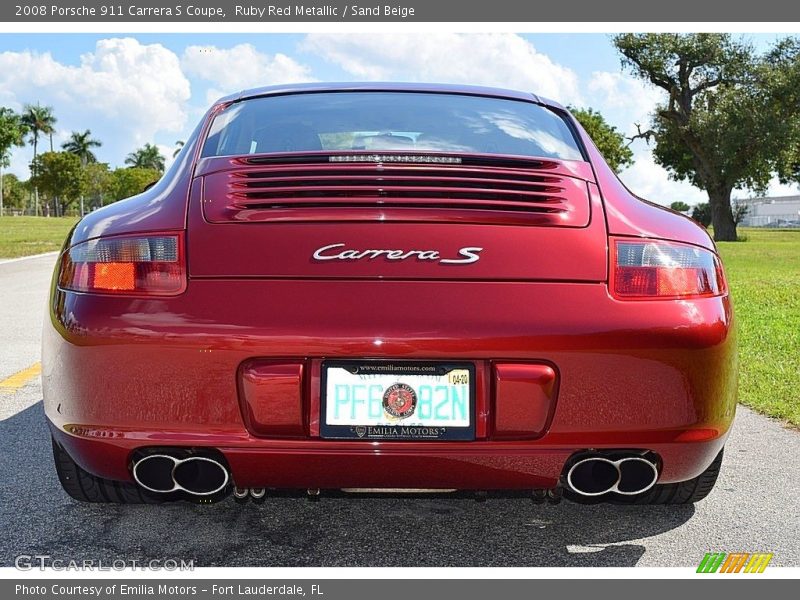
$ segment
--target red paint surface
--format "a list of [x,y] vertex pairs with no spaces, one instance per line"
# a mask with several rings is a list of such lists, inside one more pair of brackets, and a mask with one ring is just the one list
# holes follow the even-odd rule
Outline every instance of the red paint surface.
[[[170,173],[151,191],[92,213],[79,224],[67,244],[103,235],[153,231],[185,231],[189,278],[185,292],[172,298],[103,296],[53,290],[43,343],[45,410],[53,431],[74,458],[90,472],[113,479],[130,480],[130,452],[145,446],[211,446],[225,453],[237,485],[259,487],[454,487],[466,489],[552,487],[571,453],[588,448],[638,448],[656,451],[663,461],[660,482],[687,480],[705,469],[722,446],[734,416],[736,397],[736,357],[731,305],[727,293],[709,298],[626,302],[608,295],[608,235],[658,238],[686,242],[715,250],[709,236],[689,219],[631,196],[587,142],[590,162],[559,165],[566,177],[582,179],[587,191],[588,223],[584,226],[406,221],[394,214],[387,220],[370,220],[374,207],[362,208],[358,219],[328,220],[325,207],[305,219],[210,223],[204,210],[203,171],[194,171],[200,127]],[[475,361],[476,369],[476,440],[472,442],[411,442],[331,441],[319,439],[320,363],[329,358],[368,358]],[[337,241],[354,248],[435,248],[447,255],[466,245],[483,247],[479,263],[454,266],[415,260],[312,261],[313,249]]]
[[240,371],[240,398],[244,420],[249,431],[255,435],[265,437],[304,437],[306,433],[306,421],[304,417],[304,362],[278,362],[259,360],[252,360],[243,364]]
[[494,416],[493,439],[529,439],[541,436],[545,431],[546,426],[555,408],[557,385],[557,377],[554,368],[548,365],[530,364],[515,364],[502,363],[493,365],[494,381]]

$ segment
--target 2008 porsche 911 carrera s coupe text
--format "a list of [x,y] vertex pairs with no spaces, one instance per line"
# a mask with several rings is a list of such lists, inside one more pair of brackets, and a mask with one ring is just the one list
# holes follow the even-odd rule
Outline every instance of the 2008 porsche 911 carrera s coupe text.
[[102,502],[215,501],[232,494],[239,500],[262,499],[274,490],[346,490],[526,491],[536,498],[671,504],[699,501],[713,489],[736,406],[736,358],[731,304],[719,256],[707,232],[688,218],[633,196],[617,179],[581,126],[562,106],[532,94],[474,87],[383,84],[312,85],[257,89],[223,99],[211,108],[161,182],[140,195],[93,212],[76,225],[64,247],[54,276],[43,345],[43,389],[58,473],[64,489],[77,500]]

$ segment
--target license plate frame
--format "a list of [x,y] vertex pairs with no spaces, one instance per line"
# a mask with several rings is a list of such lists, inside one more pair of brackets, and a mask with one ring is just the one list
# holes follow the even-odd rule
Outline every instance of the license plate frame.
[[[441,361],[377,360],[373,359],[353,360],[330,360],[322,361],[320,377],[320,437],[324,439],[336,439],[366,441],[430,442],[443,441],[475,441],[476,404],[476,371],[474,363],[463,361]],[[396,376],[401,379],[405,375],[429,375],[443,376],[454,370],[466,370],[469,374],[467,408],[468,426],[403,425],[401,420],[396,424],[329,424],[327,419],[328,397],[328,371],[333,368],[341,368],[356,374]],[[420,368],[435,371],[419,373]]]

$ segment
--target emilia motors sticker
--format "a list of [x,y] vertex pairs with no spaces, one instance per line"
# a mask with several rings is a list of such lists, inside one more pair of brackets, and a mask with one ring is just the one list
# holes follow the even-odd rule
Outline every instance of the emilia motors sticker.
[[699,565],[696,572],[701,573],[763,573],[773,557],[773,553],[728,553],[718,552],[716,553],[706,553]]

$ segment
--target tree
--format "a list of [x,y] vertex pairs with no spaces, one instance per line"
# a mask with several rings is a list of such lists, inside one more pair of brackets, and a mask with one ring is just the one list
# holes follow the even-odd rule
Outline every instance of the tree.
[[144,146],[129,154],[125,160],[125,164],[135,168],[148,169],[153,169],[163,174],[165,167],[165,160],[156,146],[148,143]]
[[96,157],[92,151],[92,148],[97,148],[103,145],[101,142],[91,137],[91,131],[88,129],[81,133],[73,131],[67,141],[62,144],[62,149],[79,157],[83,166],[97,161]]
[[32,164],[32,172],[31,183],[44,194],[50,200],[54,201],[57,215],[63,215],[71,204],[78,200],[86,192],[86,177],[79,158],[74,154],[67,152],[48,152],[38,155]]
[[686,203],[682,201],[675,201],[670,204],[670,208],[675,211],[684,213],[690,210],[690,206]]
[[175,149],[173,152],[173,158],[176,158],[183,148],[185,144],[185,141],[181,140],[177,140],[175,143]]
[[26,104],[23,109],[22,120],[27,129],[30,134],[30,138],[34,151],[34,160],[36,159],[39,139],[42,134],[51,136],[54,131],[57,120],[53,114],[53,107],[37,105]]
[[[773,74],[772,85],[772,97],[783,103],[796,106],[800,104],[800,61],[798,57],[800,53],[800,38],[788,38],[778,42],[773,50],[767,54],[766,60]],[[794,118],[781,123],[783,127],[789,128],[789,132],[784,134],[789,141],[779,157],[778,173],[781,183],[791,183],[800,181],[800,119]]]
[[601,114],[591,108],[583,109],[569,107],[570,111],[580,123],[590,136],[610,167],[617,173],[633,164],[633,153],[628,146],[622,133],[615,127],[609,124]]
[[157,170],[137,167],[115,169],[111,174],[109,185],[109,195],[112,202],[120,200],[142,193],[146,187],[159,180],[161,176],[161,172]]
[[86,188],[85,195],[90,207],[100,208],[110,199],[112,191],[112,174],[107,163],[92,162],[83,167],[84,174],[86,182]]
[[20,116],[10,109],[4,107],[0,107],[0,216],[2,216],[4,211],[4,199],[3,172],[10,164],[10,151],[12,147],[24,145],[24,138],[26,134],[26,129]]
[[691,214],[691,218],[700,223],[705,227],[711,226],[712,218],[712,213],[710,205],[707,203],[701,203],[694,207]]
[[[81,166],[85,170],[88,164],[96,162],[96,157],[90,148],[102,146],[101,142],[91,137],[91,131],[88,129],[81,133],[73,131],[68,141],[62,144],[62,148],[66,151],[78,156],[81,162]],[[80,213],[81,219],[84,215],[84,196],[80,197]]]
[[[30,140],[33,146],[33,159],[32,166],[36,162],[39,138],[42,134],[50,136],[51,146],[52,152],[52,136],[57,119],[54,117],[52,107],[44,106],[40,106],[38,102],[36,105],[26,104],[23,108],[22,121],[30,136]],[[34,186],[35,206],[35,214],[38,215],[39,209],[39,191],[38,187]]]
[[19,180],[17,176],[12,173],[8,173],[2,179],[2,189],[0,192],[2,195],[4,205],[7,210],[12,209],[16,209],[21,211],[25,211],[26,201],[29,192],[26,183]]
[[687,181],[708,193],[715,240],[736,240],[736,224],[731,205],[731,194],[734,189],[749,189],[763,193],[774,173],[788,175],[782,165],[788,148],[798,143],[800,128],[796,122],[800,114],[796,88],[800,83],[800,48],[796,41],[783,41],[765,56],[758,56],[750,45],[727,34],[624,34],[614,37],[614,44],[621,53],[623,66],[666,93],[665,101],[657,106],[652,116],[651,128],[636,136],[655,141],[654,152],[656,162],[668,169],[672,178]]
[[744,202],[739,200],[734,200],[732,209],[734,220],[737,226],[741,223],[750,211],[750,206]]

